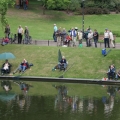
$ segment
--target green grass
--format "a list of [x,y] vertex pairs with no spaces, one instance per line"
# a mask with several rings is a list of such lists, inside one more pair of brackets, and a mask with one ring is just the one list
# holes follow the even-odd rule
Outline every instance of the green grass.
[[[118,58],[119,54],[120,54],[118,49],[112,49],[112,51],[105,57],[102,56],[101,52],[101,48],[85,48],[87,47],[79,48],[68,48],[60,47],[63,56],[64,55],[65,56],[69,63],[69,67],[74,63],[73,67],[64,75],[65,77],[74,78],[99,78],[101,79],[104,75],[108,69],[108,66],[111,64],[116,64],[114,65],[118,68],[120,67],[119,63],[120,59]],[[49,77],[59,77],[62,73],[63,72],[55,71],[53,73],[52,68],[58,63],[57,61],[58,55],[58,51],[59,47],[50,47],[52,46],[46,47],[42,46],[30,45],[18,45],[10,44],[3,47],[1,47],[1,53],[4,52],[11,52],[16,55],[16,59],[9,61],[13,64],[12,71],[15,70],[20,62],[25,58],[30,62],[28,63],[33,63],[34,65],[32,68],[32,70],[28,70],[24,75],[34,76]],[[0,61],[0,65],[1,64],[5,61]]]
[[[73,27],[77,27],[76,26],[80,29],[82,29],[82,17],[81,15],[77,16],[73,15],[69,15],[62,11],[58,11],[46,10],[46,14],[44,16],[42,13],[42,9],[39,8],[41,7],[34,5],[36,4],[31,4],[33,5],[30,5],[28,10],[26,11],[22,10],[24,9],[19,9],[11,8],[8,10],[7,17],[11,28],[11,32],[13,33],[17,33],[17,29],[19,25],[22,25],[23,29],[25,27],[23,26],[28,26],[30,33],[33,39],[46,40],[52,40],[53,28],[53,24],[56,23],[58,27],[66,28],[66,30],[68,30]],[[102,34],[104,31],[106,27],[116,33],[119,33],[119,28],[120,20],[119,22],[120,16],[119,14],[111,14],[109,15],[85,15],[85,29],[89,27],[90,26],[93,30],[95,29],[99,30],[97,31]],[[1,29],[0,27],[0,37],[2,37],[4,36],[3,31],[5,29]],[[120,40],[118,37],[116,41],[119,42]]]

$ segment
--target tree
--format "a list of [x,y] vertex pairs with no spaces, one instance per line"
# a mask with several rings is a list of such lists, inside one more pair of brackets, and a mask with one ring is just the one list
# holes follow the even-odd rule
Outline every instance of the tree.
[[45,13],[45,11],[47,7],[47,1],[49,0],[41,0],[41,3],[43,11],[43,16]]
[[8,21],[6,17],[7,12],[8,8],[9,5],[14,6],[14,2],[15,4],[14,0],[0,0],[0,15],[1,19],[0,19],[2,26],[6,26],[4,25],[8,24]]

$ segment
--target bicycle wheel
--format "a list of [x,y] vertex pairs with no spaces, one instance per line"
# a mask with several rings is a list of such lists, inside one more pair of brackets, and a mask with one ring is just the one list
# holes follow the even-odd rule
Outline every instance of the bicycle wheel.
[[33,37],[29,36],[29,44],[32,44],[32,38]]

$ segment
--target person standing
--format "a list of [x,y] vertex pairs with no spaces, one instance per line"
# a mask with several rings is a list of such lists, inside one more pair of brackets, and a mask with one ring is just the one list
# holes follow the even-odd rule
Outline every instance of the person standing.
[[9,39],[10,31],[10,27],[11,26],[7,25],[6,25],[5,30],[4,34],[5,32],[5,37],[8,37]]
[[27,44],[29,43],[29,31],[27,26],[25,26],[24,36],[25,38],[24,39],[24,43]]
[[106,27],[104,34],[104,41],[105,49],[107,45],[109,49],[110,48],[109,41],[109,32],[107,28]]
[[86,47],[90,46],[89,45],[88,38],[89,29],[87,28],[85,32],[82,34],[84,34],[84,38],[86,41]]
[[72,45],[70,46],[74,46],[72,47],[76,46],[76,44],[77,32],[74,27],[73,29],[72,27],[71,33],[70,31],[70,35],[72,39],[71,43],[72,41]]
[[23,0],[23,9],[26,10],[27,10],[27,3],[26,5],[27,0]]
[[54,29],[53,36],[54,42],[57,42],[57,38],[56,34],[58,29],[56,24],[54,24],[54,28],[52,29]]
[[16,8],[19,9],[20,7],[20,0],[16,0]]
[[113,42],[114,38],[112,31],[110,30],[109,32],[110,42],[113,48],[115,48],[115,46]]
[[96,48],[97,48],[97,44],[99,36],[99,35],[96,29],[95,28],[93,35],[94,43]]
[[20,24],[17,31],[18,35],[18,44],[21,44],[22,40],[22,36],[24,32],[23,28],[22,28]]
[[92,30],[89,30],[88,35],[88,44],[89,48],[92,44],[91,45],[93,37],[93,33]]
[[61,33],[61,39],[63,43],[63,45],[65,45],[67,33],[65,28],[64,27]]
[[61,44],[61,27],[57,30],[56,34],[57,38],[57,46],[60,46]]
[[83,34],[81,30],[78,30],[78,34],[77,32],[79,44],[82,44],[82,40]]

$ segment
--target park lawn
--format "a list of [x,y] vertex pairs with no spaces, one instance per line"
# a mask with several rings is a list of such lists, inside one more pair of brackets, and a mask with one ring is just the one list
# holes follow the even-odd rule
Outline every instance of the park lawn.
[[[9,22],[11,29],[11,33],[15,34],[16,32],[17,34],[17,29],[19,25],[22,25],[23,29],[26,26],[28,26],[30,33],[31,37],[32,35],[33,40],[37,39],[38,40],[52,40],[53,30],[53,24],[56,23],[58,27],[66,28],[67,32],[70,28],[75,27],[79,27],[77,28],[82,29],[82,16],[80,15],[67,14],[63,11],[60,11],[46,10],[46,14],[44,15],[43,16],[42,11],[39,6],[35,5],[31,4],[33,5],[29,5],[29,9],[26,11],[22,10],[24,9],[9,8],[8,12],[7,13],[7,18]],[[103,33],[106,27],[107,28],[111,30],[119,36],[119,26],[118,26],[120,23],[119,18],[120,20],[120,15],[118,14],[111,14],[107,15],[85,15],[85,22],[84,20],[85,25],[84,30],[90,26],[92,30],[97,29],[100,34],[104,34]],[[3,33],[4,29],[0,28],[0,37],[1,39],[4,35]],[[118,36],[116,39],[116,42],[120,42],[120,38]]]

